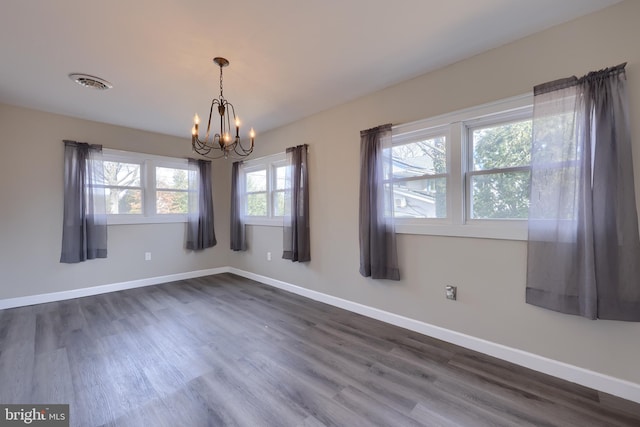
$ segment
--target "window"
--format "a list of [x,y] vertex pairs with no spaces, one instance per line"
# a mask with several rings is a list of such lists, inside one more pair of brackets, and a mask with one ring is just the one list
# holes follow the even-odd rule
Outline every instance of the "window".
[[184,168],[167,167],[155,166],[155,192],[156,214],[186,214],[188,211],[188,170]]
[[530,164],[530,154],[532,131],[532,119],[527,119],[513,122],[501,123],[493,123],[487,125],[468,128],[470,147],[470,152],[466,187],[468,191],[468,217],[472,219],[527,219],[528,215]]
[[448,178],[447,149],[447,136],[436,131],[431,134],[411,136],[404,141],[396,141],[392,149],[391,171],[394,206],[394,216],[398,218],[447,218],[447,184]]
[[258,170],[247,171],[245,175],[245,192],[246,196],[245,215],[249,216],[264,217],[268,216],[268,192],[267,169],[260,169]]
[[282,225],[282,218],[284,214],[285,178],[286,169],[284,153],[274,155],[242,162],[240,176],[240,184],[244,190],[242,200],[242,207],[245,223],[257,225]]
[[153,223],[166,222],[185,222],[188,204],[188,163],[186,159],[173,158],[129,152],[104,149],[105,188],[107,200],[107,219],[109,224]]
[[104,161],[105,185],[105,194],[107,201],[107,207],[106,212],[111,215],[120,214],[142,214],[143,196],[143,192],[141,178],[142,163],[133,163],[113,160],[115,161]]
[[405,125],[394,126],[390,177],[397,231],[401,233],[446,235],[526,240],[526,221],[528,214],[532,117],[532,96],[526,95],[468,109]]

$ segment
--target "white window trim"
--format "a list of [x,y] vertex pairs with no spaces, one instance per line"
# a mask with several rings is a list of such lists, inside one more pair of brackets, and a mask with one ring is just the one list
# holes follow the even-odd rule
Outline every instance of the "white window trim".
[[[240,168],[240,175],[239,184],[243,190],[241,201],[242,220],[247,225],[270,226],[276,226],[283,227],[284,216],[274,216],[273,196],[276,185],[276,179],[275,172],[276,168],[286,165],[286,154],[283,152],[275,154],[244,161]],[[249,216],[245,214],[246,210],[246,202],[247,200],[245,190],[246,186],[245,177],[247,172],[257,171],[255,170],[266,170],[267,178],[267,216]]]
[[[507,120],[532,116],[533,94],[530,93],[513,97],[409,123],[393,126],[393,144],[402,143],[417,134],[431,134],[439,129],[441,134],[446,132],[447,140],[449,171],[447,183],[447,209],[448,217],[444,219],[421,219],[395,218],[396,233],[409,234],[514,240],[528,240],[527,220],[477,220],[467,219],[468,199],[466,195],[469,145],[468,136],[470,127],[492,122],[496,120]],[[442,132],[443,127],[449,131]]]
[[181,168],[188,169],[188,160],[184,158],[178,158],[103,148],[103,157],[104,161],[114,161],[140,163],[142,167],[141,172],[140,182],[143,193],[143,214],[107,214],[107,225],[157,224],[158,223],[183,223],[187,222],[187,214],[157,214],[155,211],[155,187],[153,184],[155,181],[155,167]]

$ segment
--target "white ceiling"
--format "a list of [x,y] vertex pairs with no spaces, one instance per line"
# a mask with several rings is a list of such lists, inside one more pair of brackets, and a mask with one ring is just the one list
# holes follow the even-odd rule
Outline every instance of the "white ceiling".
[[[259,133],[337,105],[618,2],[611,0],[223,0],[0,0],[0,102],[188,138],[194,112],[206,119],[211,100],[219,92],[219,68],[210,61],[215,56],[225,56],[231,63],[224,71],[224,96],[235,105],[237,114]],[[72,82],[66,75],[75,72],[86,73],[109,80],[115,87],[107,91],[88,90]]]

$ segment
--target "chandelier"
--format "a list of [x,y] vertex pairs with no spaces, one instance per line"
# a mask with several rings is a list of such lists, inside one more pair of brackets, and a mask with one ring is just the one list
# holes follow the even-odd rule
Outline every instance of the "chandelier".
[[[250,140],[250,145],[248,149],[242,145],[239,134],[240,128],[240,121],[236,115],[233,105],[224,98],[223,93],[223,67],[229,66],[229,61],[221,57],[216,57],[212,61],[220,67],[220,93],[219,97],[212,100],[207,126],[206,135],[202,141],[199,137],[199,126],[200,120],[197,113],[194,118],[194,125],[192,129],[192,147],[195,152],[202,156],[214,159],[233,157],[245,157],[253,152],[254,146],[255,133],[252,128],[249,134]],[[212,115],[213,117],[214,106],[217,106],[217,110],[220,117],[220,125],[219,132],[214,133],[210,139]],[[232,115],[235,128],[235,138],[231,134],[232,130],[231,123]]]

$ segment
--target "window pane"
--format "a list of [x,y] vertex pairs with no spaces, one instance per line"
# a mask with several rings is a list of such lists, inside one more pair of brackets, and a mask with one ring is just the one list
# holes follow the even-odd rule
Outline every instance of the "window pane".
[[443,135],[431,139],[400,145],[393,146],[392,151],[392,172],[394,178],[401,178],[421,176],[427,174],[438,174],[447,172],[446,157],[446,139]]
[[118,189],[106,188],[105,191],[107,202],[107,214],[142,214],[142,190],[136,189]]
[[161,214],[183,214],[187,213],[188,205],[188,193],[185,191],[156,191],[156,213]]
[[277,191],[273,193],[273,202],[274,216],[284,216],[285,212],[285,192],[283,191]]
[[264,170],[260,170],[246,173],[246,191],[250,192],[259,191],[266,191],[267,187],[267,172],[265,168]]
[[276,167],[276,178],[275,189],[277,190],[281,190],[285,189],[286,173],[286,166]]
[[248,194],[247,196],[246,215],[251,216],[267,216],[267,193],[256,193],[254,194]]
[[471,180],[471,218],[478,219],[526,219],[528,215],[529,195],[529,171],[479,175],[472,175]]
[[415,180],[395,183],[393,187],[394,207],[394,216],[398,218],[446,218],[447,214],[446,209],[446,194],[447,178],[433,178],[427,179]]
[[105,184],[111,186],[118,186],[125,187],[127,186],[140,187],[140,172],[141,166],[140,164],[119,162],[105,161],[104,164],[105,180]]
[[167,189],[177,189],[188,190],[188,181],[187,170],[175,168],[157,167],[155,168],[156,174],[156,188]]
[[489,127],[474,129],[472,133],[472,154],[473,170],[486,170],[511,167],[526,166],[530,165],[530,156],[532,132],[532,120],[524,120],[526,121],[513,122]]

